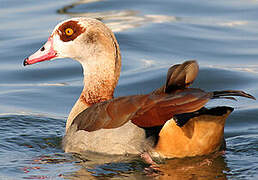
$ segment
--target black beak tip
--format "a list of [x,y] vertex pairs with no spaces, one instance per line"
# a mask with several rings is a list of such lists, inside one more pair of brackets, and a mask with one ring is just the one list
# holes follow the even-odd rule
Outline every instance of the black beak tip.
[[27,62],[28,58],[25,58],[24,62],[23,60],[23,65],[25,66],[30,64]]

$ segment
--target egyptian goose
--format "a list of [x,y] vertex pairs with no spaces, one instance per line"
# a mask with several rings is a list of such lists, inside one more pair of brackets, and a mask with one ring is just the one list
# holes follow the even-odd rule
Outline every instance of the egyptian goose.
[[24,60],[24,65],[28,65],[43,61],[59,58],[71,58],[80,62],[84,71],[84,88],[79,98],[72,109],[66,123],[66,134],[63,140],[63,147],[66,152],[75,152],[92,151],[101,153],[116,154],[134,154],[147,153],[153,157],[162,157],[167,158],[192,156],[209,154],[219,150],[224,146],[224,127],[225,121],[228,116],[234,109],[230,107],[216,107],[211,109],[207,109],[203,106],[211,99],[220,98],[226,98],[235,99],[231,96],[240,96],[248,98],[255,99],[253,96],[241,91],[222,91],[206,92],[200,89],[193,88],[189,88],[195,79],[198,73],[198,65],[196,61],[187,61],[183,63],[172,66],[168,71],[165,85],[149,94],[113,98],[113,94],[119,78],[120,73],[121,61],[119,46],[115,37],[111,30],[101,22],[95,19],[81,18],[73,18],[62,22],[56,26],[48,40],[38,51]]

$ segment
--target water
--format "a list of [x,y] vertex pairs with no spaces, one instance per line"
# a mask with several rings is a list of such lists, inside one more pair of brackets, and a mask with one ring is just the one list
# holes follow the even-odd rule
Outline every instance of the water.
[[225,135],[228,147],[225,155],[214,157],[214,155],[192,158],[165,160],[161,166],[162,173],[155,177],[144,170],[146,166],[138,157],[107,156],[96,154],[79,155],[65,154],[61,148],[61,140],[64,133],[65,122],[69,112],[80,93],[82,86],[82,69],[78,63],[69,59],[63,59],[42,63],[24,68],[22,64],[24,58],[39,48],[47,39],[55,25],[60,21],[67,18],[77,16],[86,16],[100,19],[112,28],[115,33],[120,45],[122,54],[122,72],[118,87],[116,91],[116,96],[127,95],[139,93],[147,93],[163,84],[167,68],[171,65],[189,59],[197,59],[201,67],[199,76],[194,86],[208,90],[231,89],[238,89],[245,90],[258,98],[258,10],[258,2],[254,0],[207,1],[203,0],[190,1],[174,0],[145,0],[140,1],[128,0],[107,0],[103,1],[93,0],[83,1],[61,0],[54,1],[48,0],[40,0],[36,1],[28,0],[0,0],[1,33],[0,40],[0,163],[0,179],[109,179],[210,179],[258,179],[258,102],[242,98],[237,102],[216,100],[208,105],[229,105],[235,108],[234,113],[228,118],[225,130]]

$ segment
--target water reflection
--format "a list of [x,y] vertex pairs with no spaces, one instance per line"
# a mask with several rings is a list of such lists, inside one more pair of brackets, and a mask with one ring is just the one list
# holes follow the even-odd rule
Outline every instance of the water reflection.
[[218,25],[230,27],[239,26],[243,26],[248,24],[248,22],[246,21],[232,21],[228,22],[218,23],[220,24]]
[[101,155],[92,153],[87,155],[83,159],[82,155],[75,157],[80,159],[80,163],[77,164],[80,168],[74,172],[66,175],[67,178],[72,179],[90,179],[94,177],[99,178],[127,179],[143,179],[152,177],[156,179],[164,180],[171,179],[208,179],[227,179],[226,174],[229,170],[225,161],[224,157],[221,155],[215,154],[207,156],[190,158],[166,160],[163,164],[160,164],[160,173],[147,171],[146,168],[149,166],[142,162],[139,157],[109,156]]
[[254,64],[244,64],[246,65],[242,64],[244,65],[229,65],[231,66],[225,65],[211,65],[207,67],[214,68],[215,68],[227,70],[241,71],[245,72],[258,74],[256,73],[258,73],[258,65]]
[[[71,8],[72,9],[81,4],[91,3],[101,1],[99,0],[82,0],[69,5],[64,7],[58,10],[57,12],[61,14],[66,14],[72,17],[83,17],[94,18],[104,22],[104,23],[112,29],[112,31],[117,32],[123,31],[145,25],[145,24],[152,23],[162,23],[174,21],[178,21],[180,19],[179,18],[172,16],[161,15],[153,14],[147,14],[145,15],[138,11],[132,10],[114,10],[99,12],[71,12]],[[87,11],[86,8],[85,11]]]
[[182,159],[168,160],[165,165],[160,166],[164,173],[159,179],[163,180],[172,179],[179,180],[186,179],[184,180],[193,179],[227,179],[226,176],[225,172],[229,171],[229,168],[228,168],[226,163],[224,157],[220,156],[216,157],[204,157],[188,158]]

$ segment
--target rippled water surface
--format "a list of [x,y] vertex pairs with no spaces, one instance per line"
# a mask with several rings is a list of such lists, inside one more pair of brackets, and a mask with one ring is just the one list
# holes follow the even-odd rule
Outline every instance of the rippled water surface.
[[53,28],[59,21],[70,17],[81,16],[97,18],[106,23],[114,32],[119,42],[122,54],[122,72],[118,87],[116,91],[116,96],[127,95],[139,93],[147,93],[163,84],[167,70],[170,65],[189,59],[197,59],[200,65],[200,73],[194,86],[207,90],[236,89],[245,90],[258,98],[258,0],[223,0],[212,1],[198,0],[194,1],[176,0],[83,0],[79,1],[65,0],[37,0],[0,0],[1,33],[0,40],[0,166],[0,179],[92,179],[96,178],[105,179],[252,179],[258,179],[258,102],[242,98],[238,101],[219,100],[211,102],[208,106],[219,105],[229,105],[236,109],[228,119],[225,130],[225,135],[227,143],[227,150],[225,155],[166,160],[161,165],[162,172],[155,177],[144,170],[146,166],[139,157],[106,156],[97,154],[75,155],[64,153],[61,147],[61,142],[65,127],[65,122],[69,112],[79,95],[82,88],[82,69],[78,63],[69,59],[60,59],[23,68],[22,63],[24,58],[39,48],[47,39]]

